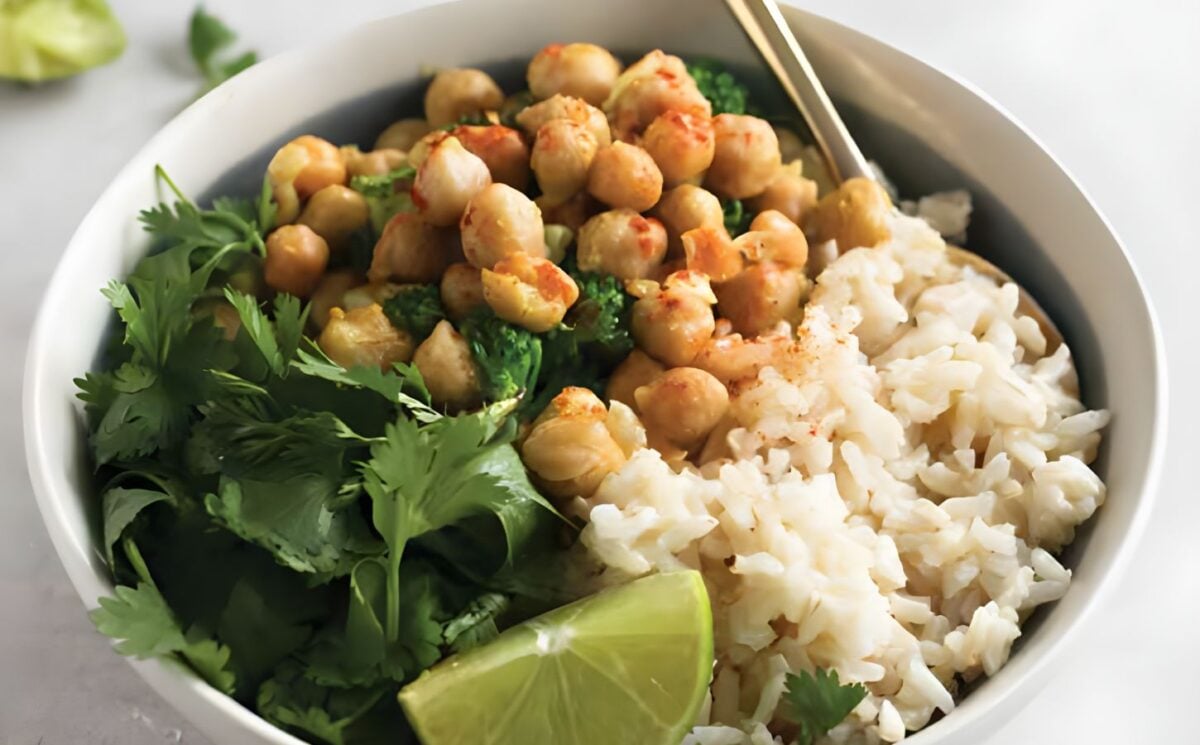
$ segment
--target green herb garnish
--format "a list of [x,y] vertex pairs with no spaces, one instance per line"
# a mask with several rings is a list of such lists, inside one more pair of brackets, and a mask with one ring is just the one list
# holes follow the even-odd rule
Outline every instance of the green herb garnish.
[[800,726],[799,745],[810,745],[844,720],[850,713],[867,695],[867,689],[860,683],[842,685],[836,670],[828,671],[817,669],[815,675],[803,671],[798,675],[788,673],[786,677],[786,690],[783,696],[783,714]]
[[213,89],[228,79],[255,64],[258,60],[257,53],[250,50],[231,58],[221,54],[233,44],[238,36],[218,18],[206,12],[202,4],[194,10],[189,23],[188,45],[192,59],[203,76],[206,84],[205,91]]

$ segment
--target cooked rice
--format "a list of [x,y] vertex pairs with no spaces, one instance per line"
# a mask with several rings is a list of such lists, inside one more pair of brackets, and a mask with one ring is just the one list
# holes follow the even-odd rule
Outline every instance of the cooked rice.
[[788,671],[836,668],[842,680],[864,682],[871,693],[826,739],[830,742],[894,742],[927,724],[936,711],[951,712],[964,683],[999,670],[1033,607],[1062,598],[1072,575],[1053,557],[1104,501],[1105,486],[1090,468],[1108,412],[1086,410],[1078,399],[1074,367],[1065,345],[1051,352],[1036,322],[1017,313],[1018,292],[948,263],[942,238],[922,220],[897,214],[890,241],[880,247],[847,251],[822,272],[793,341],[781,336],[773,366],[733,386],[732,413],[737,423],[726,439],[730,456],[696,467],[667,464],[655,450],[641,449],[579,509],[589,518],[581,540],[612,580],[686,567],[702,570],[713,602],[717,662],[710,700],[685,745],[766,745],[784,741],[770,732]]

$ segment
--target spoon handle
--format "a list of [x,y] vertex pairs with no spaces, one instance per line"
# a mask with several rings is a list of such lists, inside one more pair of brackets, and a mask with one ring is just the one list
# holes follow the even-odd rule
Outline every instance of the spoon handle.
[[805,119],[835,181],[839,183],[853,177],[864,177],[874,180],[875,174],[845,126],[774,0],[725,0],[728,7]]

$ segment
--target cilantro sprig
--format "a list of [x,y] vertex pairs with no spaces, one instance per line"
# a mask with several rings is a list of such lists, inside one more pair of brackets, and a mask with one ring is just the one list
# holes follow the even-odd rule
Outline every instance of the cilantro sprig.
[[194,11],[189,22],[188,44],[191,57],[204,78],[206,84],[205,91],[212,89],[258,62],[257,52],[247,51],[231,57],[223,53],[236,41],[237,36],[226,24],[199,5]]
[[400,600],[400,564],[406,547],[411,539],[479,514],[495,514],[507,532],[510,559],[514,543],[521,535],[524,508],[532,504],[554,513],[549,503],[533,488],[512,442],[516,428],[507,425],[515,401],[505,401],[473,414],[446,417],[422,426],[407,418],[400,418],[387,428],[384,441],[371,446],[371,459],[363,467],[364,487],[371,498],[373,524],[388,545],[386,639],[394,644],[399,638]]
[[815,674],[804,671],[797,675],[789,673],[786,677],[786,690],[783,696],[783,714],[800,726],[798,745],[809,745],[842,722],[867,695],[867,689],[860,683],[842,685],[836,670],[817,669]]

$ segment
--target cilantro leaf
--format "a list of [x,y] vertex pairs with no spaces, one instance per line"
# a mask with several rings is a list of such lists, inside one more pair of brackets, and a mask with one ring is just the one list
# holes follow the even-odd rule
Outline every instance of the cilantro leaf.
[[[340,479],[346,450],[365,446],[375,440],[359,435],[330,411],[312,412],[301,410],[279,413],[284,407],[261,395],[219,398],[199,407],[204,417],[193,429],[193,439],[198,439],[210,449],[209,457],[222,462],[217,469],[201,471],[208,473],[224,472],[229,475],[240,476],[256,471],[262,476],[287,476],[302,473],[322,473],[333,479]],[[227,374],[223,379],[235,378]]]
[[116,566],[113,547],[121,538],[123,533],[143,510],[153,504],[160,502],[174,503],[174,498],[163,491],[144,489],[129,489],[117,487],[106,490],[102,497],[103,528],[105,555],[110,569]]
[[379,552],[381,548],[370,534],[360,514],[354,509],[331,510],[326,503],[335,500],[340,485],[319,474],[300,473],[284,480],[262,480],[254,478],[222,478],[218,491],[205,497],[205,508],[220,524],[244,539],[268,549],[282,565],[298,572],[316,574],[323,578],[345,575],[364,556]]
[[237,311],[241,322],[241,326],[261,353],[270,370],[278,377],[284,377],[289,369],[289,364],[299,348],[308,314],[308,307],[302,310],[299,299],[289,294],[277,295],[274,302],[274,319],[268,318],[259,306],[256,298],[226,287],[225,296]]
[[867,695],[867,689],[860,683],[842,685],[836,670],[827,671],[817,668],[815,675],[803,671],[798,675],[789,673],[786,677],[786,690],[783,696],[783,714],[800,726],[799,745],[809,745],[843,721],[849,714]]
[[522,529],[524,523],[513,520],[531,502],[553,512],[553,507],[533,488],[517,453],[507,440],[512,428],[502,434],[496,406],[479,413],[442,418],[423,426],[403,417],[387,427],[384,441],[371,446],[371,459],[362,466],[364,486],[372,501],[372,521],[389,548],[388,602],[385,632],[390,643],[399,639],[399,574],[402,555],[408,540],[478,514],[495,514],[506,528]]
[[185,637],[186,646],[179,652],[194,670],[216,689],[228,695],[234,695],[237,685],[236,674],[229,668],[232,652],[230,648],[214,639],[207,637],[197,628],[192,628]]
[[416,741],[394,697],[400,686],[389,681],[369,685],[350,687],[334,687],[322,685],[308,678],[298,663],[283,663],[272,678],[263,684],[257,696],[257,709],[264,718],[283,729],[302,735],[308,740],[336,745],[414,745]]
[[114,596],[100,598],[100,606],[89,614],[99,631],[118,641],[113,647],[121,654],[142,659],[179,652],[210,684],[226,693],[233,691],[235,681],[233,673],[227,669],[230,653],[229,649],[207,638],[192,634],[185,634],[173,612],[153,584],[142,582],[136,587],[120,586],[114,587]]
[[267,675],[285,658],[302,647],[312,635],[312,626],[304,621],[309,620],[303,610],[297,611],[297,599],[279,591],[279,586],[256,582],[250,577],[243,577],[233,587],[220,617],[217,633],[232,652],[233,665],[242,679],[259,680]]
[[[417,421],[434,422],[442,416],[428,405],[431,397],[416,366],[396,364],[393,371],[386,372],[374,367],[357,367],[346,369],[331,360],[314,344],[308,349],[300,349],[293,366],[303,374],[354,388],[361,388],[374,391],[393,403],[405,407]],[[417,397],[406,393],[405,388],[415,390]]]
[[236,41],[236,34],[217,18],[206,12],[202,5],[196,8],[190,20],[188,41],[190,53],[197,67],[204,77],[207,85],[206,90],[211,89],[257,62],[257,53],[250,51],[222,61],[219,55]]
[[456,652],[461,652],[486,643],[497,636],[499,632],[496,620],[509,606],[510,600],[506,595],[490,592],[479,596],[472,601],[456,616],[445,624],[443,632],[444,643]]
[[265,177],[257,205],[245,200],[225,198],[215,199],[210,210],[203,210],[185,196],[161,166],[156,166],[156,176],[167,185],[176,198],[173,206],[161,203],[140,213],[139,220],[147,232],[173,247],[183,247],[190,255],[198,249],[202,258],[207,259],[214,253],[232,247],[253,250],[260,256],[265,256],[265,244],[262,237],[273,227],[275,209],[270,197],[269,185]]

